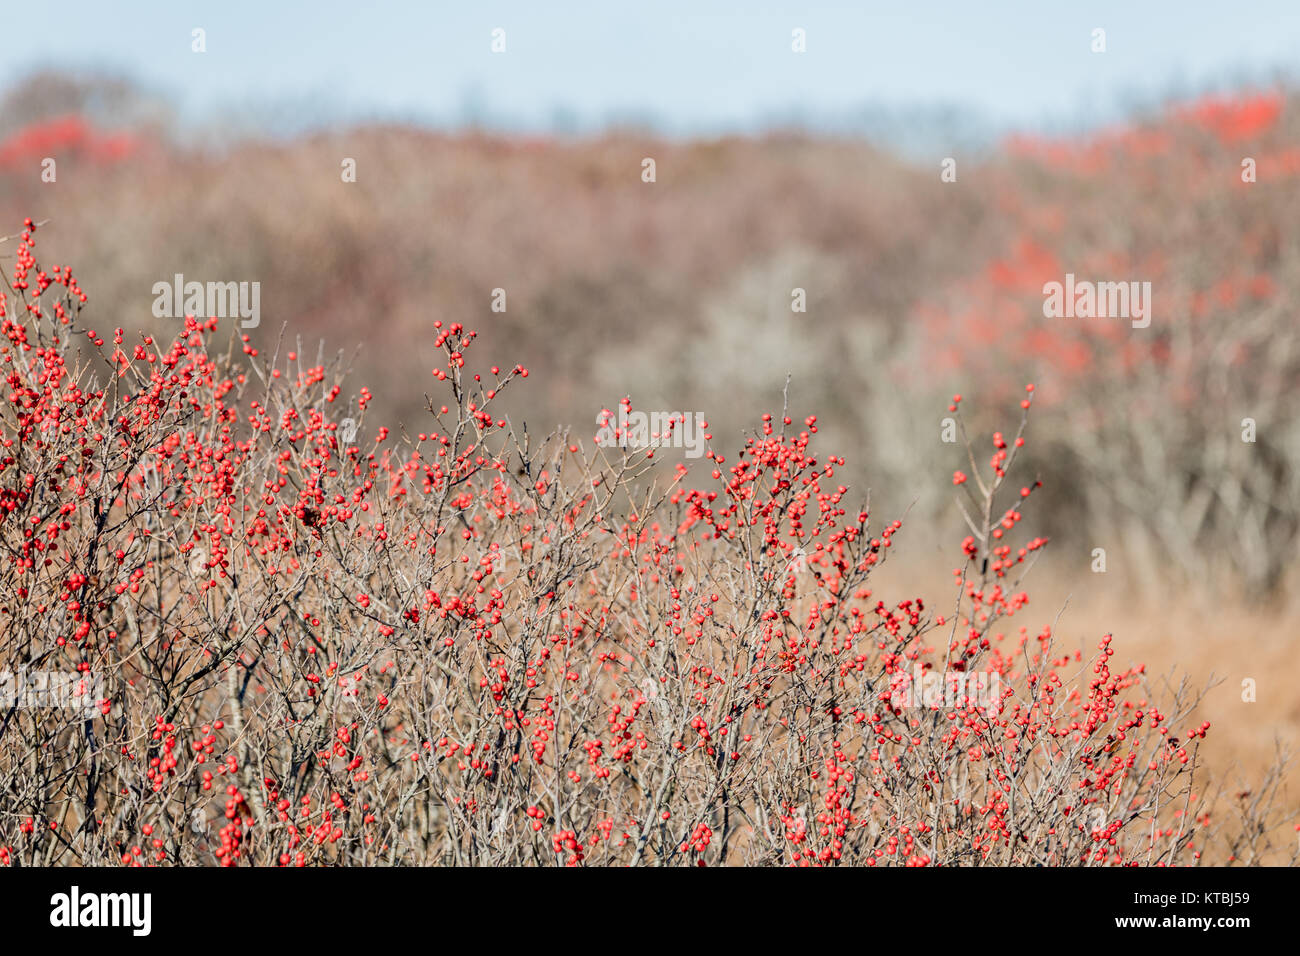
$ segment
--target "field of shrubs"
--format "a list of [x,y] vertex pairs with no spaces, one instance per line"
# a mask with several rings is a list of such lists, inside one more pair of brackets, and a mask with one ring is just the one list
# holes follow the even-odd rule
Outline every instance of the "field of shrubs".
[[[1298,841],[1284,748],[1230,776],[1227,763],[1274,720],[1282,744],[1300,722],[1282,671],[1261,662],[1292,659],[1300,520],[1300,258],[1296,100],[1279,91],[1203,100],[1080,139],[1018,138],[956,164],[957,179],[858,142],[792,135],[672,143],[628,131],[593,140],[530,140],[379,127],[197,148],[121,89],[106,97],[44,78],[6,100],[0,138],[0,732],[0,865],[1153,865],[1295,863]],[[262,323],[150,314],[154,283],[178,274],[261,282]],[[1148,321],[1044,315],[1044,285],[1066,278],[1150,282]],[[676,422],[644,448],[597,440],[618,409],[702,409],[706,454],[693,460],[672,446]],[[1058,600],[1030,602],[1036,581],[1103,580],[1124,612],[1062,626]],[[1196,624],[1144,665],[1124,641],[1141,617],[1167,627],[1182,614]],[[1269,622],[1227,651],[1208,639],[1248,613]],[[58,182],[41,183],[41,159],[58,154]],[[1261,719],[1238,684],[1261,682]],[[357,182],[340,181],[340,157],[356,158]],[[641,181],[642,157],[657,159],[658,181]]]

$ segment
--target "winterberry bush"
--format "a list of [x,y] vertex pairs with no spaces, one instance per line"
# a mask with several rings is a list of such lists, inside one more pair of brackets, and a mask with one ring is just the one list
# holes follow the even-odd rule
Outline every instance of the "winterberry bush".
[[[1285,593],[1300,539],[1300,470],[1294,466],[1300,428],[1291,410],[1300,399],[1300,334],[1293,319],[1298,255],[1277,222],[1286,219],[1300,160],[1280,93],[1225,98],[1211,97],[1185,104],[1154,120],[1091,134],[1084,142],[1017,137],[1008,144],[1006,161],[989,168],[990,186],[1004,234],[991,244],[998,251],[917,311],[915,344],[938,374],[968,374],[997,392],[1011,370],[1051,381],[1050,413],[1061,425],[1040,449],[1078,501],[1080,515],[1096,537],[1123,546],[1143,587],[1152,591],[1178,579],[1192,593],[1206,580],[1216,580],[1216,601],[1239,586],[1251,605]],[[1142,328],[1123,318],[1048,318],[1044,310],[1045,285],[1076,273],[1081,280],[1146,280],[1153,289]],[[1268,185],[1256,183],[1255,156],[1259,156]]]
[[269,357],[213,320],[189,317],[173,342],[86,326],[85,299],[70,268],[37,264],[35,226],[27,220],[1,302],[0,671],[79,673],[96,693],[92,708],[7,704],[0,713],[0,864],[183,865],[985,865],[1192,865],[1208,853],[1252,863],[1274,849],[1276,775],[1263,782],[1236,825],[1219,827],[1212,783],[1197,776],[1197,756],[1209,726],[1192,718],[1197,694],[1150,684],[1144,667],[1118,667],[1110,635],[1085,648],[1060,646],[1049,623],[1030,622],[1024,577],[1048,542],[1021,529],[1039,482],[1014,476],[1035,391],[1025,388],[1014,433],[970,441],[953,479],[964,529],[951,579],[924,594],[877,595],[871,579],[901,537],[901,522],[876,519],[836,477],[846,460],[816,449],[817,420],[766,414],[738,454],[709,449],[703,474],[664,461],[663,452],[605,447],[568,432],[531,436],[498,410],[503,391],[526,386],[527,368],[467,365],[477,334],[455,323],[434,322],[429,337],[439,360],[423,432],[393,431],[367,421],[368,389],[346,396],[337,369],[278,347]]

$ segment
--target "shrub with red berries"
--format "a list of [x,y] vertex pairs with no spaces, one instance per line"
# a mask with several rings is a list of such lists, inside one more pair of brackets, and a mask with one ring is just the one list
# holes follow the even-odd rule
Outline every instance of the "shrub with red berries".
[[[952,480],[965,530],[951,581],[926,594],[878,595],[871,578],[904,533],[900,520],[877,521],[837,477],[846,460],[816,448],[817,419],[766,414],[735,456],[711,448],[699,487],[684,468],[563,432],[538,440],[498,412],[497,397],[529,376],[519,364],[476,375],[466,361],[477,334],[457,323],[434,322],[424,346],[439,356],[424,430],[399,433],[367,421],[368,389],[349,399],[335,372],[289,351],[268,356],[212,319],[189,317],[171,343],[85,325],[85,299],[70,268],[37,264],[35,225],[27,221],[0,302],[0,670],[91,674],[102,695],[91,708],[10,707],[0,716],[0,864],[383,865],[399,864],[678,865],[1176,865],[1240,851],[1193,770],[1208,725],[1190,720],[1196,697],[1151,688],[1143,666],[1120,666],[1108,634],[1089,648],[1063,646],[1048,623],[1030,621],[1024,576],[1048,542],[1021,529],[1038,481],[1012,482],[1035,391],[1023,392],[1017,428],[973,447]],[[343,419],[357,422],[355,441],[344,440]]]

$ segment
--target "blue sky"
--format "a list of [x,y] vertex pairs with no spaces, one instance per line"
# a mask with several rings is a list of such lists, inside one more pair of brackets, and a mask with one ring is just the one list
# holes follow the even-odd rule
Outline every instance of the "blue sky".
[[[369,2],[179,2],[172,0],[112,2],[35,3],[22,35],[12,34],[0,64],[0,88],[43,66],[106,68],[133,76],[177,102],[185,119],[229,111],[288,110],[308,125],[374,116],[456,125],[471,116],[505,128],[590,127],[614,119],[649,119],[669,131],[696,133],[751,129],[784,117],[831,118],[870,106],[895,110],[949,106],[994,125],[1024,127],[1105,121],[1132,105],[1174,94],[1267,78],[1300,62],[1300,20],[1293,0],[1202,0],[862,3],[677,0],[578,2]],[[1107,53],[1094,55],[1089,48],[1093,27],[1106,29]],[[791,53],[791,30],[807,30],[807,53]],[[207,53],[191,53],[192,28],[206,29]],[[491,53],[491,30],[506,30],[506,53]]]

